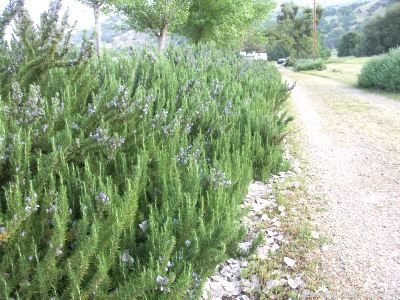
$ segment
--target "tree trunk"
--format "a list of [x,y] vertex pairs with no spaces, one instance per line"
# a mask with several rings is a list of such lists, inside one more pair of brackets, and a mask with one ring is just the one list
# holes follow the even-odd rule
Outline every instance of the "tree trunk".
[[101,33],[100,20],[100,16],[101,4],[94,4],[93,9],[94,10],[95,24],[96,43],[96,48],[97,56],[100,57],[101,39]]
[[157,37],[158,39],[158,50],[161,52],[163,52],[165,48],[166,44],[167,34],[167,25],[164,25],[160,30],[160,31]]

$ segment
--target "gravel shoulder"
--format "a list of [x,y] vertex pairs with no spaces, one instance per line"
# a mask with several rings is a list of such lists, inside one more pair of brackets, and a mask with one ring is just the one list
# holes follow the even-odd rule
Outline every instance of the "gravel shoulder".
[[[318,254],[321,265],[317,271],[326,281],[334,299],[400,299],[400,112],[400,103],[379,95],[359,90],[333,80],[300,73],[294,73],[286,69],[282,69],[283,78],[290,82],[296,81],[296,86],[292,92],[292,101],[298,123],[300,127],[302,155],[306,167],[305,174],[309,192],[316,198],[321,199],[313,219],[314,224],[330,241],[328,248]],[[314,200],[310,205],[315,205]]]

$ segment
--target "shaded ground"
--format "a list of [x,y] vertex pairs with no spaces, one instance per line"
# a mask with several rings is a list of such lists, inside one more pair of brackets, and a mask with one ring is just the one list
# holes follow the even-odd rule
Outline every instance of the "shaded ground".
[[355,89],[337,81],[305,74],[295,73],[285,69],[281,71],[287,80],[296,80],[297,84],[292,93],[292,98],[303,139],[304,158],[307,166],[306,174],[310,192],[322,200],[318,208],[320,212],[315,215],[314,221],[319,230],[330,239],[330,247],[321,252],[321,267],[318,271],[326,281],[335,298],[360,299],[400,299],[400,107],[400,103],[381,96]]

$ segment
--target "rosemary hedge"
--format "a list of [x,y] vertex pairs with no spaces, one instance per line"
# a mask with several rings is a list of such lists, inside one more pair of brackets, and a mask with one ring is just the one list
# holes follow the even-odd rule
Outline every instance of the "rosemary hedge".
[[393,48],[387,53],[377,57],[375,57],[370,60],[364,65],[358,78],[359,86],[365,88],[386,90],[390,92],[400,92],[400,46],[396,48]]
[[[15,39],[10,49],[3,40],[1,45],[0,160],[0,299],[178,299],[195,298],[199,295],[203,281],[221,261],[237,252],[237,244],[243,237],[245,230],[240,222],[242,212],[239,207],[252,179],[264,179],[282,166],[281,142],[288,120],[284,106],[289,90],[274,67],[264,63],[243,60],[231,53],[206,47],[171,49],[161,56],[148,51],[119,54],[106,54],[98,60],[61,47],[42,47],[48,43],[58,46],[64,39],[48,35],[44,43],[33,44],[32,49],[23,49],[30,40]],[[18,48],[23,50],[16,60],[11,51]],[[66,30],[52,24],[46,30]],[[41,72],[29,72],[29,66],[36,66]],[[75,63],[70,65],[61,63],[75,57]],[[32,38],[39,37],[32,31]]]

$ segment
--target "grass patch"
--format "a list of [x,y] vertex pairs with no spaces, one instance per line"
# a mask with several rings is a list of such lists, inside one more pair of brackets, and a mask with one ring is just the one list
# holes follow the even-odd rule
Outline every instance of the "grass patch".
[[371,58],[372,57],[360,57],[349,56],[345,57],[331,57],[326,60],[326,64],[345,64],[362,65],[368,62]]
[[306,71],[307,74],[314,75],[320,77],[331,79],[356,87],[358,83],[358,77],[363,65],[371,59],[370,57],[362,57],[358,58],[354,57],[329,57],[324,63],[326,64],[326,68],[322,70],[310,70]]
[[349,110],[353,112],[361,112],[366,111],[371,109],[371,105],[365,102],[348,100],[343,100],[341,101],[337,101],[333,103],[332,104],[335,109],[339,112],[341,112],[344,114],[348,114]]

